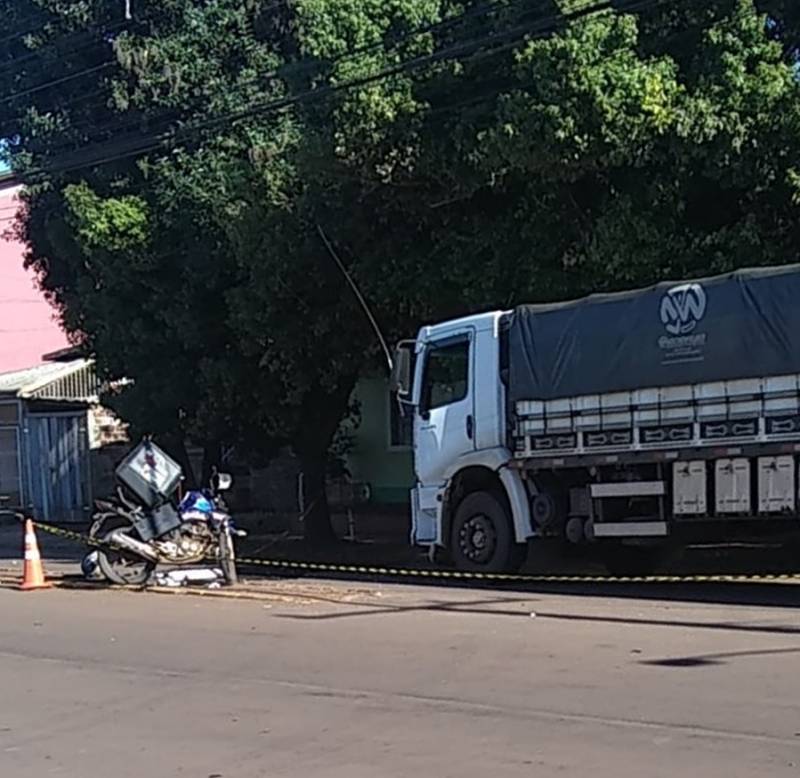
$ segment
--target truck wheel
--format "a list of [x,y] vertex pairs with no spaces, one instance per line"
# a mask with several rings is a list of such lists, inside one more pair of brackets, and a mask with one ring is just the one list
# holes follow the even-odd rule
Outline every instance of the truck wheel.
[[651,575],[655,572],[662,560],[663,552],[658,548],[645,548],[620,544],[609,547],[602,551],[605,566],[610,575],[617,577],[643,577]]
[[450,548],[454,563],[458,569],[470,572],[483,572],[488,573],[513,572],[524,563],[526,547],[515,542],[510,518],[501,502],[493,494],[486,492],[476,492],[467,496],[458,506],[453,522]]

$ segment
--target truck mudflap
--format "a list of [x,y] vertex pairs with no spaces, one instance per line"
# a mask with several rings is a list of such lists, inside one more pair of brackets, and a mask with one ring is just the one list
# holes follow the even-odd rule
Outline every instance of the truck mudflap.
[[424,487],[417,485],[411,492],[412,519],[411,528],[411,545],[421,545],[442,544],[442,529],[441,524],[443,487]]

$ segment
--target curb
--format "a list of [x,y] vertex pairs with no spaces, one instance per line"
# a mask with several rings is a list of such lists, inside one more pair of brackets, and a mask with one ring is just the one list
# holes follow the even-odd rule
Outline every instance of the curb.
[[[264,591],[245,587],[211,589],[187,586],[174,587],[156,586],[132,586],[106,585],[101,582],[94,582],[75,577],[66,578],[56,575],[47,577],[53,589],[69,591],[119,592],[150,594],[207,597],[211,598],[284,603],[289,604],[324,602],[331,602],[331,598],[306,592],[274,591]],[[11,571],[0,568],[0,589],[19,591],[20,575],[10,575]],[[341,600],[344,604],[348,600]]]

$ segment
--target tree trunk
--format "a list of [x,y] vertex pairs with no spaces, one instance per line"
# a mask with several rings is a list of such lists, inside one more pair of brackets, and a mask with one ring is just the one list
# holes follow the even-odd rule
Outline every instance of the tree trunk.
[[330,447],[341,422],[345,415],[356,379],[355,374],[340,383],[339,387],[333,391],[317,387],[305,395],[300,417],[301,425],[293,439],[293,451],[299,459],[303,475],[304,531],[306,540],[313,545],[331,544],[337,540],[331,521],[326,486]]
[[303,477],[303,512],[304,534],[307,541],[313,546],[321,546],[333,544],[337,539],[331,523],[326,488],[327,452],[317,453],[302,452],[299,456]]

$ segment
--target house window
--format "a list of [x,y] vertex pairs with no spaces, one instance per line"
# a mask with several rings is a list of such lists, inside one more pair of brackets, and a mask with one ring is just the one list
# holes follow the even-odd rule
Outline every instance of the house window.
[[398,402],[395,394],[389,394],[389,423],[390,431],[389,442],[390,448],[410,448],[412,444],[413,418],[413,412],[411,407],[407,406],[403,409]]
[[18,406],[16,402],[12,403],[0,403],[0,425],[15,425],[18,421]]

